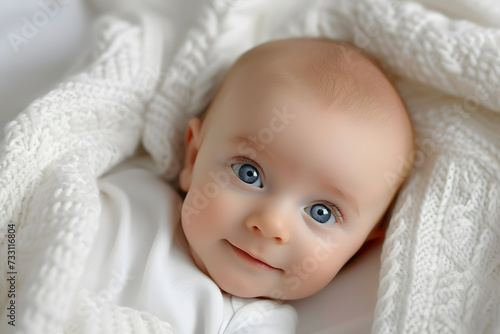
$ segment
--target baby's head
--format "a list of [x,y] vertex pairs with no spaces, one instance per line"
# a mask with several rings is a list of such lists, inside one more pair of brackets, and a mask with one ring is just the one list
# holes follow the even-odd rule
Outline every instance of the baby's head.
[[[224,291],[240,297],[264,297],[278,299],[295,299],[307,297],[322,289],[366,241],[376,237],[380,231],[380,223],[406,174],[401,176],[401,161],[407,161],[413,150],[413,132],[407,112],[395,89],[374,62],[353,47],[321,39],[296,39],[270,42],[259,46],[244,54],[231,68],[217,94],[202,119],[190,119],[187,130],[185,163],[180,176],[181,189],[186,193],[181,216],[183,229],[196,265]],[[400,175],[397,185],[386,175]]]

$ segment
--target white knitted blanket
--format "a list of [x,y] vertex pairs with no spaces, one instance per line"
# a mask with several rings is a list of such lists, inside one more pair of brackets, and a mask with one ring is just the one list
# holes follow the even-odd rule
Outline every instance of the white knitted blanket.
[[[300,1],[242,1],[216,0],[206,8],[196,25],[186,36],[179,50],[169,50],[167,30],[154,14],[106,17],[98,25],[99,36],[85,69],[33,103],[5,128],[6,137],[0,148],[0,206],[1,248],[0,271],[12,280],[0,279],[1,333],[81,333],[85,328],[73,322],[69,314],[79,306],[77,286],[97,228],[100,206],[96,178],[135,152],[141,144],[154,159],[157,170],[173,181],[179,170],[184,129],[188,119],[202,111],[213,96],[225,72],[238,55],[255,45],[271,39],[296,36],[322,36],[352,42],[378,58],[400,90],[409,108],[416,128],[418,149],[412,161],[402,162],[402,168],[415,167],[399,196],[383,248],[379,292],[372,333],[500,333],[500,93],[500,12],[497,2],[464,0],[405,2],[370,0],[303,1],[300,10],[283,13],[283,6]],[[170,333],[170,325],[146,312],[95,302],[92,317],[94,333]],[[15,327],[9,326],[13,312],[14,305]]]

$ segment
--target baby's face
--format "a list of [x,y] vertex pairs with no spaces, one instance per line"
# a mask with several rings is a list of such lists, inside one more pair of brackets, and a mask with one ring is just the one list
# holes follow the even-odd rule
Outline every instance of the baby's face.
[[279,299],[297,299],[312,295],[324,287],[359,249],[371,234],[392,200],[395,191],[385,178],[386,172],[397,173],[399,151],[390,123],[387,127],[366,122],[357,121],[348,114],[330,110],[298,93],[282,82],[252,80],[250,77],[230,86],[222,98],[216,100],[204,121],[195,118],[190,121],[187,135],[186,162],[180,178],[181,186],[187,193],[182,210],[182,225],[194,260],[199,269],[209,276],[223,290],[239,297],[265,297]]

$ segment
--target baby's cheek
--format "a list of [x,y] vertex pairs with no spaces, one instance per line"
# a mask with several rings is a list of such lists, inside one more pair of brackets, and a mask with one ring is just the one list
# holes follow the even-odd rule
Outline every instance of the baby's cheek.
[[208,199],[208,204],[200,213],[207,225],[209,225],[212,229],[221,230],[226,228],[235,223],[238,219],[238,213],[242,211],[241,206],[234,197],[223,189],[215,196]]
[[207,230],[213,233],[229,221],[231,221],[234,213],[238,206],[223,187],[216,187],[206,186],[193,188],[189,191],[184,202],[182,212],[183,226],[187,229],[195,228],[199,230]]
[[[302,243],[295,249],[297,252],[294,257],[294,261],[289,268],[282,281],[285,293],[289,298],[303,298],[314,294],[326,286],[336,275],[343,266],[350,256],[350,250],[347,250],[343,243],[333,236],[324,238],[312,238],[309,240],[302,240]],[[352,248],[350,244],[347,248]]]
[[287,299],[298,299],[310,296],[316,293],[322,289],[335,277],[338,272],[339,267],[337,264],[330,261],[313,262],[312,258],[308,258],[305,262],[297,263],[292,272],[287,274],[282,280],[282,284],[283,290]]

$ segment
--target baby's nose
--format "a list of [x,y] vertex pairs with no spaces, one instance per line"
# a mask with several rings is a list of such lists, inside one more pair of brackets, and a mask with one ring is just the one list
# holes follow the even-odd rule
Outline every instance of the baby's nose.
[[252,232],[256,233],[263,236],[267,238],[272,238],[276,240],[278,244],[287,244],[290,239],[290,229],[287,223],[286,215],[281,214],[275,210],[265,210],[265,211],[251,215],[247,218],[245,223],[247,228]]

